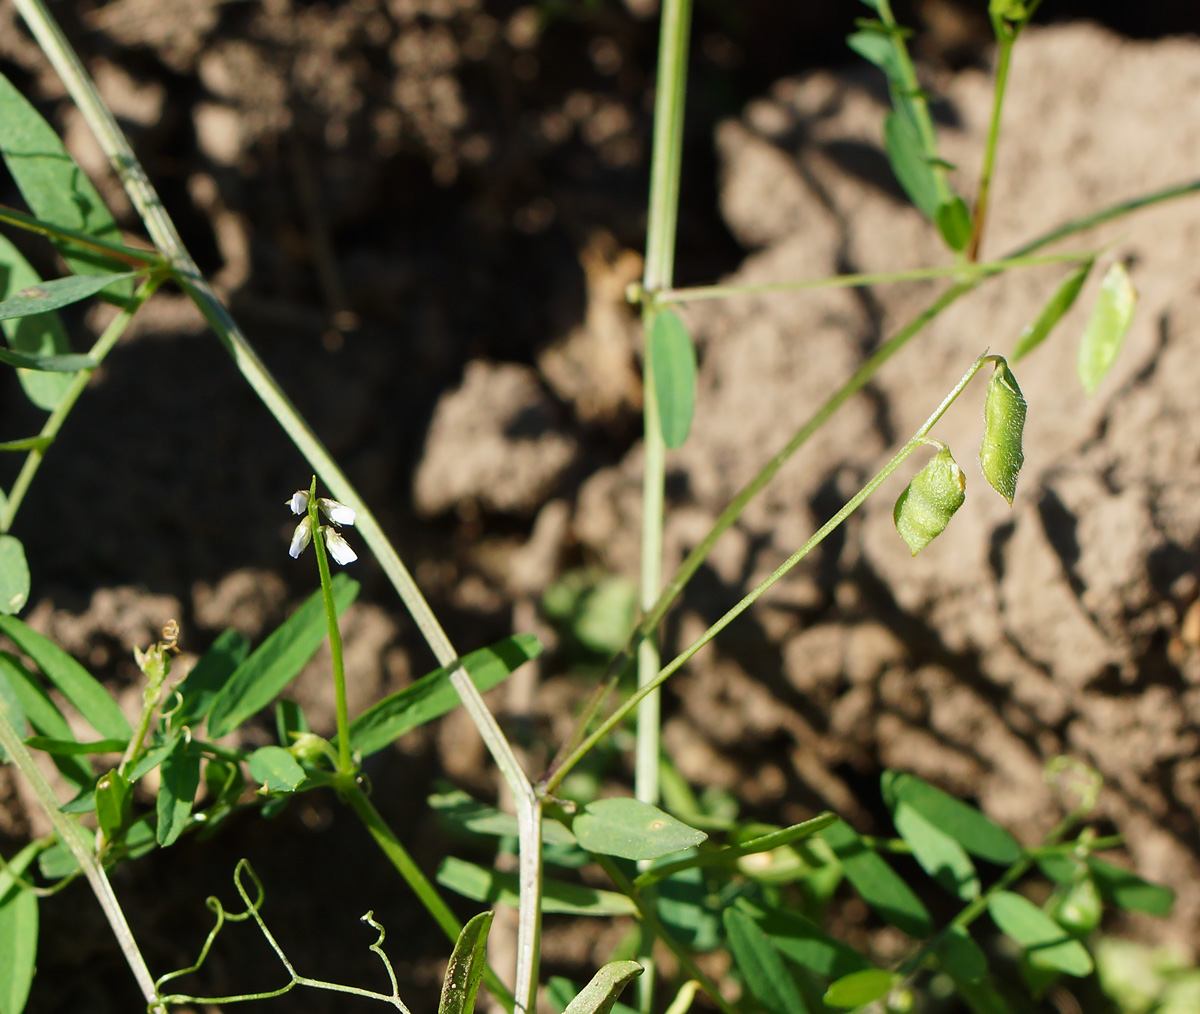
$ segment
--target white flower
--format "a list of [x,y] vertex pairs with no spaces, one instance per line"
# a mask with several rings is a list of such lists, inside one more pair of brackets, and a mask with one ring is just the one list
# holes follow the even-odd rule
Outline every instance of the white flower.
[[299,515],[304,513],[308,510],[309,495],[308,491],[302,490],[297,490],[286,503],[294,514]]
[[294,530],[289,549],[289,555],[293,558],[297,558],[310,542],[312,535],[311,519],[307,514]]
[[357,560],[357,555],[336,530],[330,527],[322,528],[327,548],[332,558],[341,566]]
[[321,510],[330,521],[339,525],[354,525],[356,514],[353,508],[330,498],[319,498],[318,503]]

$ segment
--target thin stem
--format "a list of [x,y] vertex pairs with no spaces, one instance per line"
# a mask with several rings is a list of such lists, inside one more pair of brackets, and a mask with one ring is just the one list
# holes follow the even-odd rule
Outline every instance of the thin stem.
[[1075,263],[1093,259],[1096,251],[1058,253],[1039,257],[1022,257],[979,263],[966,263],[891,272],[844,274],[823,278],[743,285],[737,284],[722,284],[662,290],[658,295],[658,304],[705,301],[733,297],[828,288],[853,288],[951,277],[959,281],[990,276],[1013,269],[1034,267],[1057,263]]
[[966,254],[969,262],[977,262],[988,212],[990,189],[999,137],[1001,117],[1012,53],[1016,35],[1001,31],[998,35],[998,53],[991,114],[973,216],[972,231]]
[[[53,441],[88,383],[93,372],[94,368],[77,372],[64,391],[58,403],[46,419],[38,435],[48,442],[29,451],[7,497],[7,501],[0,504],[0,534],[10,530],[29,487]],[[140,307],[165,280],[165,275],[155,272],[142,283],[94,343],[87,355],[99,366],[124,332]]]
[[0,708],[0,744],[28,782],[60,840],[69,849],[87,878],[150,1009],[158,1014],[165,1014],[165,1008],[159,998],[155,984],[105,872],[78,824],[59,809],[60,804],[52,789],[4,712]]
[[[92,130],[157,248],[174,272],[176,280],[213,329],[246,380],[336,499],[355,510],[357,529],[387,575],[440,664],[450,666],[459,655],[374,515],[260,359],[191,257],[134,152],[82,64],[41,0],[15,0],[16,6]],[[529,779],[474,684],[460,666],[449,677],[517,802],[523,893],[540,880],[540,843],[536,813],[541,805]],[[518,965],[526,974],[537,969],[536,956],[530,956],[540,936],[540,898],[522,894],[519,908]],[[517,995],[527,999],[536,993],[536,982],[518,982]]]
[[142,250],[63,226],[46,222],[21,212],[6,205],[0,204],[0,222],[53,240],[66,241],[76,246],[92,249],[114,259],[119,260],[138,268],[158,264],[160,260],[158,252]]
[[334,600],[330,570],[322,535],[316,487],[317,480],[315,474],[311,479],[307,511],[318,568],[327,621],[335,694],[336,725],[338,744],[337,768],[340,774],[350,775],[354,769],[351,754],[342,640],[337,609]]
[[[345,797],[376,843],[451,942],[456,942],[462,930],[462,926],[435,888],[412,858],[360,786],[351,779],[336,778],[331,781]],[[514,1001],[511,993],[502,983],[494,971],[489,967],[484,971],[484,980],[493,997],[510,1010]]]
[[602,738],[607,735],[644,696],[656,689],[807,555],[860,506],[863,501],[914,451],[923,445],[925,437],[982,366],[988,361],[988,356],[981,356],[972,365],[935,411],[892,459],[795,553],[705,631],[701,636],[660,671],[651,682],[641,687],[621,704],[614,712],[565,759],[545,784],[544,791],[549,792],[574,765]]

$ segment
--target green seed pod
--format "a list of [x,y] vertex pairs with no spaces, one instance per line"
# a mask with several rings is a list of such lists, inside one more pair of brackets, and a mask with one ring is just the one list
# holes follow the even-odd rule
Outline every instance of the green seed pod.
[[984,408],[985,429],[979,456],[981,469],[989,484],[1012,505],[1018,474],[1023,463],[1022,437],[1027,405],[1014,376],[1003,358],[997,358],[995,369],[989,383]]
[[944,530],[950,519],[965,500],[965,476],[947,447],[943,447],[913,479],[897,499],[893,513],[895,526],[914,556]]

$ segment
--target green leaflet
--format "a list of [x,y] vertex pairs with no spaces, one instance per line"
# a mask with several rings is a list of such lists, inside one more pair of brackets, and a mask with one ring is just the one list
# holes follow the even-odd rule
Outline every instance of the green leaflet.
[[915,858],[928,875],[944,889],[964,902],[974,899],[980,892],[980,881],[971,860],[958,842],[906,803],[901,802],[894,811],[893,818],[897,830],[901,837],[911,848]]
[[211,708],[213,700],[249,653],[249,640],[237,630],[227,629],[221,633],[182,681],[175,687],[180,703],[171,716],[171,726],[179,728],[197,723]]
[[849,974],[831,983],[824,996],[824,1001],[829,1005],[844,1008],[859,1008],[884,997],[898,982],[901,977],[878,968],[869,968]]
[[807,1014],[808,1008],[794,979],[768,938],[753,920],[737,907],[728,907],[723,914],[723,922],[729,947],[746,987],[772,1014]]
[[445,973],[438,1014],[473,1014],[477,992],[486,966],[486,941],[495,912],[487,911],[476,915],[466,923],[458,937]]
[[619,996],[629,982],[644,971],[638,962],[630,960],[611,961],[599,969],[588,984],[566,1007],[564,1014],[610,1014]]
[[1059,321],[1074,304],[1092,268],[1094,262],[1090,260],[1076,268],[1062,281],[1034,321],[1023,329],[1010,358],[1013,363],[1031,352],[1045,340]]
[[[315,653],[328,633],[322,591],[318,589],[233,672],[213,699],[207,722],[209,735],[215,739],[225,735],[270,703],[297,674]],[[333,596],[339,616],[357,596],[359,584],[342,573],[333,577]]]
[[38,843],[30,843],[7,863],[8,871],[0,870],[0,1013],[5,1014],[20,1014],[25,1007],[35,969],[39,926],[38,898],[31,892],[21,889],[14,882],[10,873],[22,875],[43,847]]
[[884,139],[886,152],[895,176],[917,209],[930,220],[935,220],[941,197],[938,179],[929,163],[917,129],[908,117],[897,111],[887,115],[884,124]]
[[1101,382],[1115,361],[1122,347],[1132,321],[1137,299],[1137,294],[1122,263],[1116,262],[1108,270],[1102,282],[1101,289],[1080,343],[1077,364],[1080,381],[1089,396],[1095,394]]
[[[385,748],[405,733],[454,709],[461,702],[450,680],[455,665],[434,670],[411,685],[377,703],[352,721],[349,730],[352,749],[366,756]],[[478,689],[484,692],[506,679],[516,668],[540,654],[542,648],[534,634],[519,634],[464,656],[459,662]]]
[[199,784],[202,755],[197,745],[189,740],[179,738],[171,751],[161,762],[161,781],[156,801],[157,819],[155,831],[158,844],[163,847],[167,847],[175,842],[186,827],[191,814]]
[[[0,328],[12,352],[33,356],[69,355],[72,351],[66,330],[56,312],[0,322]],[[6,237],[0,234],[0,299],[42,282],[40,276]],[[53,410],[71,382],[71,377],[42,372],[32,372],[20,370],[17,377],[26,395],[34,405],[47,411]]]
[[[515,836],[519,833],[516,817],[498,810],[476,800],[462,790],[452,789],[445,792],[429,796],[427,802],[440,818],[471,833],[496,837]],[[541,822],[543,843],[551,845],[575,845],[575,836],[556,820],[546,819]]]
[[[39,680],[14,656],[6,652],[0,652],[0,680],[4,681],[32,726],[38,732],[55,740],[74,741],[75,737],[67,722],[40,684]],[[92,768],[85,758],[51,755],[55,765],[74,788],[91,788],[93,777]]]
[[708,835],[689,826],[650,804],[628,797],[599,799],[588,804],[573,822],[572,830],[580,846],[590,852],[637,860],[651,860],[695,846],[707,839]]
[[[100,682],[93,677],[80,663],[50,640],[12,616],[0,616],[0,630],[34,661],[42,672],[63,694],[90,725],[106,739],[130,739],[132,729],[119,707]],[[59,735],[43,728],[43,733],[62,739],[75,737]]]
[[815,923],[800,913],[781,907],[765,909],[752,905],[742,898],[738,903],[758,924],[777,950],[788,960],[825,979],[837,979],[870,966],[867,960],[853,948],[828,935]]
[[16,537],[3,533],[0,537],[0,614],[15,614],[23,608],[28,599],[30,588],[30,575],[22,543]]
[[865,901],[890,923],[918,940],[928,936],[932,933],[932,920],[925,907],[900,876],[843,821],[839,821],[819,833],[838,857],[845,875]]
[[[515,874],[501,873],[450,856],[443,859],[437,872],[437,881],[444,886],[478,902],[516,907],[518,902],[517,878]],[[616,892],[600,890],[546,878],[543,883],[543,912],[596,916],[637,915],[637,908],[629,898]]]
[[110,272],[96,275],[74,275],[32,284],[10,295],[0,302],[0,321],[22,318],[42,314],[83,300],[119,282],[133,278],[139,273],[132,271],[114,273]]
[[1086,949],[1077,941],[1072,938],[1049,916],[1022,896],[1006,891],[1000,891],[988,896],[988,910],[993,920],[1003,933],[1020,945],[1034,966],[1062,972],[1074,976],[1085,976],[1092,971],[1092,961]]
[[993,822],[978,810],[912,775],[888,770],[881,776],[881,786],[884,799],[893,811],[902,803],[909,805],[945,834],[957,841],[968,852],[980,858],[998,865],[1008,866],[1020,859],[1023,853],[1022,848],[1009,832]]
[[960,508],[965,499],[965,476],[947,447],[942,447],[934,457],[910,482],[897,499],[893,512],[895,527],[914,556],[942,532],[955,512]]
[[672,309],[663,309],[655,314],[646,341],[646,352],[658,406],[661,432],[667,448],[676,449],[681,447],[686,440],[693,419],[697,368],[694,344],[682,319]]
[[285,793],[293,792],[305,779],[304,771],[289,751],[283,747],[271,745],[260,748],[251,754],[248,767],[250,775],[261,784],[264,792]]
[[[120,234],[115,222],[91,182],[66,151],[54,130],[4,76],[0,74],[0,153],[32,213],[41,220],[112,241],[120,241]],[[67,241],[55,241],[66,261],[77,274],[106,274],[122,266],[103,254]],[[130,281],[114,287],[114,294],[127,298],[134,290]]]

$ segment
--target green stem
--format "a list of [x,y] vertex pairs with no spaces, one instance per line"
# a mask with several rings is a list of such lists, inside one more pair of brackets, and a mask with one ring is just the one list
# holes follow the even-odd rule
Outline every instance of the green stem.
[[1001,114],[1005,97],[1012,52],[1016,36],[1004,30],[997,35],[998,47],[997,64],[992,108],[973,216],[972,231],[966,254],[968,262],[977,262],[989,207],[990,189],[1000,131]]
[[706,630],[701,636],[660,671],[651,682],[641,687],[621,704],[615,711],[566,758],[545,782],[543,791],[550,792],[572,767],[602,738],[607,735],[644,696],[654,691],[807,555],[850,516],[873,491],[914,451],[924,444],[925,437],[978,371],[989,359],[982,355],[971,366],[939,406],[901,450],[853,497],[798,550],[778,567],[775,571]]
[[981,263],[963,263],[936,267],[887,272],[845,274],[822,278],[742,285],[738,284],[701,286],[664,290],[657,295],[659,304],[706,301],[737,296],[759,295],[780,292],[793,292],[824,288],[853,288],[951,277],[959,281],[986,277],[1013,269],[1043,266],[1049,264],[1083,262],[1095,258],[1096,251],[1058,253],[1039,257],[1019,257]]
[[23,213],[6,205],[0,204],[0,222],[54,240],[70,242],[72,245],[91,249],[139,268],[160,264],[160,257],[156,250],[145,251],[116,242],[100,238],[90,234],[44,221]]
[[[359,785],[350,778],[336,778],[331,781],[345,797],[376,843],[451,942],[456,942],[462,930],[462,926],[435,888],[412,858]],[[484,981],[495,999],[511,1010],[514,1002],[513,995],[501,982],[495,972],[489,966],[484,973]]]
[[71,852],[87,879],[102,908],[126,960],[136,979],[149,1008],[157,1014],[165,1014],[165,1009],[158,995],[155,984],[105,872],[79,825],[69,816],[61,812],[59,802],[48,782],[4,712],[0,708],[0,744],[28,782],[60,840]]
[[[55,407],[46,419],[38,436],[48,440],[47,445],[29,451],[4,503],[0,507],[0,533],[9,531],[32,481],[46,454],[76,402],[85,389],[93,372],[93,368],[75,374]],[[157,271],[143,282],[97,339],[87,354],[99,366],[124,332],[140,307],[166,279]]]
[[[333,495],[356,512],[356,528],[393,585],[440,664],[450,667],[459,655],[374,515],[260,359],[192,258],[134,152],[63,33],[41,0],[15,0],[16,6],[92,130],[153,241],[172,270],[176,281],[198,308],[232,358],[240,372]],[[451,681],[517,802],[522,894],[519,909],[517,1002],[530,1011],[537,982],[521,981],[519,976],[537,972],[536,948],[540,933],[540,894],[528,895],[540,882],[539,797],[476,687],[460,666],[450,676]]]
[[352,775],[353,767],[350,746],[349,726],[342,642],[337,609],[334,600],[330,570],[322,535],[316,487],[317,482],[315,474],[311,480],[307,510],[317,562],[327,621],[335,694],[336,724],[338,744],[337,770],[341,775]]

